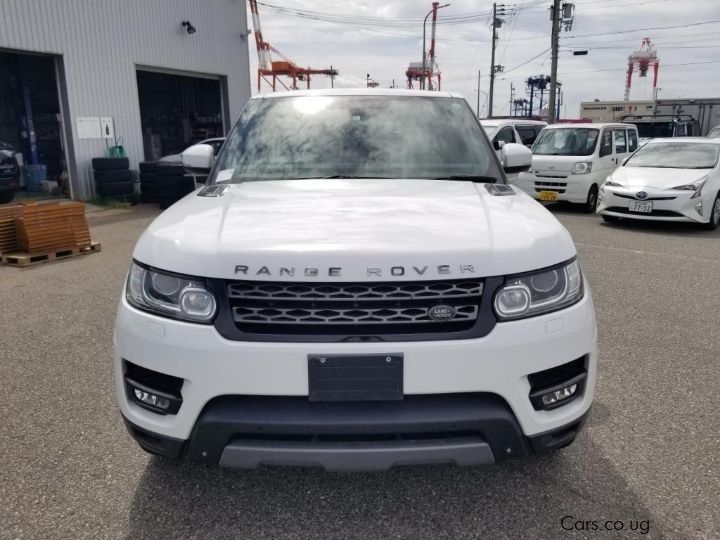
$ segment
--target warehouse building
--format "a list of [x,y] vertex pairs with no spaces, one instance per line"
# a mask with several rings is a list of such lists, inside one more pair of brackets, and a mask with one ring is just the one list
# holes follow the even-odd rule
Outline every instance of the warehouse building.
[[49,180],[59,180],[66,196],[84,201],[95,196],[91,166],[92,158],[107,155],[108,148],[122,144],[134,170],[139,162],[178,152],[196,140],[225,135],[250,96],[247,20],[244,0],[3,0],[0,4],[0,145],[16,152],[17,161],[25,165],[43,165]]
[[602,101],[596,100],[589,102],[581,102],[579,116],[590,120],[595,123],[607,123],[616,122],[622,117],[628,115],[633,115],[652,114],[655,107],[654,101],[650,100],[632,101]]

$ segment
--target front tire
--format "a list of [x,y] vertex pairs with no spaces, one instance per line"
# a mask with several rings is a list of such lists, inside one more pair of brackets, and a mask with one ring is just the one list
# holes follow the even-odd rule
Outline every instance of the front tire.
[[704,228],[707,230],[715,230],[720,224],[720,192],[714,200],[713,204],[712,209],[708,223],[704,224]]
[[583,211],[586,213],[593,213],[596,211],[598,204],[598,189],[597,185],[592,185],[588,193],[587,199],[583,206]]

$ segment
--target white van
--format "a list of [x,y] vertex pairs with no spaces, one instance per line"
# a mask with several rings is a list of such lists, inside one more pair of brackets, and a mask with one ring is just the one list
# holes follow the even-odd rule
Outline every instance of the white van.
[[522,144],[530,148],[543,128],[547,126],[547,122],[518,118],[514,119],[487,119],[479,120],[482,126],[496,151],[500,150],[504,144],[511,143]]
[[613,170],[621,164],[623,160],[638,148],[638,134],[637,127],[631,124],[613,123],[557,124],[546,127],[532,145],[533,156],[531,169],[527,172],[522,172],[513,183],[534,198],[544,201],[565,201],[582,204],[587,212],[594,212],[597,206],[599,187]]

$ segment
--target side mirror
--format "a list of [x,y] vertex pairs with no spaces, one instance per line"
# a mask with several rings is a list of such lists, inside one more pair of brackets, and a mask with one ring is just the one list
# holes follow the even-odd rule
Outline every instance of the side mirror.
[[207,144],[198,144],[192,146],[184,151],[181,156],[183,165],[189,174],[196,175],[207,175],[214,164],[214,151],[212,146]]
[[514,143],[507,143],[502,147],[500,158],[505,172],[510,174],[522,172],[527,170],[530,168],[532,161],[532,151],[523,145]]

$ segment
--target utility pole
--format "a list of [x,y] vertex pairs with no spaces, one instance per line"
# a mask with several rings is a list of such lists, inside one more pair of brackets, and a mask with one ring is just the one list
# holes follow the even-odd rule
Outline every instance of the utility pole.
[[510,102],[510,107],[509,111],[511,116],[514,116],[513,112],[514,92],[514,87],[513,83],[510,83],[510,99],[509,104]]
[[548,123],[553,124],[556,119],[556,102],[557,82],[558,60],[559,44],[560,22],[561,15],[560,10],[560,0],[553,0],[552,13],[551,53],[552,56],[551,71],[550,91],[548,109]]
[[500,4],[499,6],[495,3],[493,3],[493,22],[492,27],[493,31],[492,44],[492,52],[490,56],[490,91],[488,94],[488,118],[492,118],[492,111],[493,93],[495,89],[495,74],[500,72],[502,70],[497,70],[502,66],[495,66],[495,47],[497,47],[497,39],[498,41],[497,29],[501,27],[503,22],[503,19],[498,17],[498,14],[501,18],[505,14],[505,4]]

